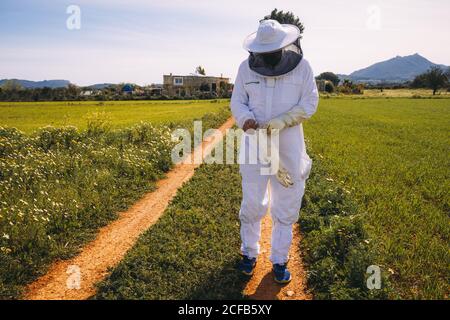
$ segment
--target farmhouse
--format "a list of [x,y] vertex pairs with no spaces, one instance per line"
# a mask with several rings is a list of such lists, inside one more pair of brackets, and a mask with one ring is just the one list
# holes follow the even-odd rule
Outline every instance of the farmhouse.
[[173,75],[172,73],[168,75],[163,75],[163,87],[166,94],[173,96],[191,96],[200,93],[210,93],[214,95],[219,95],[228,92],[230,88],[229,79],[222,76],[218,77],[197,74],[181,75]]

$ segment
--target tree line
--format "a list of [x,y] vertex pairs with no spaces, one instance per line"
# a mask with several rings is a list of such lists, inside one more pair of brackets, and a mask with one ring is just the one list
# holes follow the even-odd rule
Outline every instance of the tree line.
[[[420,88],[424,88],[432,90],[434,95],[441,89],[445,89],[450,90],[450,68],[444,70],[440,67],[436,66],[430,68],[428,71],[415,77],[413,81],[398,83],[390,83],[380,84],[373,86],[381,89],[386,88],[410,88],[415,89]],[[338,75],[332,72],[325,72],[317,76],[316,79],[326,81],[324,91],[330,93],[337,92],[337,91],[345,93],[352,93],[357,86],[351,81],[349,79],[341,80]],[[342,92],[348,90],[350,87],[350,92]]]

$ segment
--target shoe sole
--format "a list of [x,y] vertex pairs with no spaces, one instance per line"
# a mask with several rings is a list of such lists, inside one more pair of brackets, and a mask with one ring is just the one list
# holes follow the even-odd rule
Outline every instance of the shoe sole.
[[254,270],[253,269],[250,273],[243,271],[241,271],[243,275],[248,276],[252,276],[254,274]]
[[281,284],[286,284],[290,283],[292,279],[291,277],[287,280],[280,280],[276,279],[276,278],[275,276],[274,280],[276,283]]

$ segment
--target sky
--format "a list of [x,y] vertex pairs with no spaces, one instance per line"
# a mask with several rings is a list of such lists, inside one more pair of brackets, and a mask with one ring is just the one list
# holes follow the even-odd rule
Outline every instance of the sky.
[[[305,26],[302,42],[305,57],[311,64],[316,74],[326,71],[346,74],[390,58],[418,53],[435,63],[450,65],[449,18],[450,0],[286,0],[282,1],[260,0],[188,0],[103,0],[0,0],[0,79],[11,78],[34,80],[57,79],[66,79],[78,85],[130,82],[142,85],[162,82],[162,74],[190,74],[199,65],[204,67],[208,75],[225,76],[234,80],[239,64],[249,55],[242,47],[244,38],[257,29],[259,21],[274,8],[292,11],[298,16]],[[76,5],[80,10],[80,28],[67,28],[67,20],[74,21],[73,11],[66,13],[70,5]]]

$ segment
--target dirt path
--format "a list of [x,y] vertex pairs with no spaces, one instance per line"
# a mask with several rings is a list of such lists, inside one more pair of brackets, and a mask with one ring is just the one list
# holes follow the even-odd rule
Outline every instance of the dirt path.
[[[59,300],[66,299],[76,300],[87,299],[95,294],[95,285],[108,274],[108,269],[114,266],[121,261],[127,251],[133,246],[140,234],[153,225],[160,217],[180,187],[194,175],[194,169],[199,165],[191,164],[178,164],[168,173],[167,177],[157,182],[157,189],[153,192],[147,194],[132,207],[128,210],[120,214],[119,218],[108,225],[100,229],[96,239],[86,245],[78,255],[71,259],[54,263],[46,274],[28,286],[24,299],[49,300],[55,299]],[[192,156],[197,159],[210,152],[219,138],[221,137],[217,136],[198,147]],[[67,285],[67,281],[74,278],[71,270],[79,270],[81,278],[80,287],[76,289]],[[235,119],[229,118],[219,129],[223,135],[227,129],[232,127]]]
[[290,257],[288,264],[289,271],[291,272],[292,280],[289,284],[283,286],[275,283],[273,279],[272,265],[269,260],[270,252],[270,246],[272,223],[269,213],[262,219],[261,232],[261,241],[260,239],[261,252],[255,269],[255,273],[247,284],[243,294],[251,299],[262,300],[307,300],[312,299],[312,295],[307,292],[306,287],[306,278],[299,247],[301,236],[298,224],[294,224],[294,229],[293,242],[289,253]]

